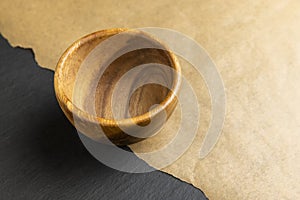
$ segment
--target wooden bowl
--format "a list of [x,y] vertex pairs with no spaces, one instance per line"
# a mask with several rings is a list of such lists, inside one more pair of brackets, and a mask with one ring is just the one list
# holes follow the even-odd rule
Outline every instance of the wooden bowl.
[[[181,81],[180,76],[181,71],[180,66],[174,54],[169,51],[162,43],[143,32],[137,30],[121,29],[110,29],[96,32],[88,35],[78,40],[74,43],[64,52],[59,61],[55,70],[54,83],[56,96],[60,106],[69,120],[76,128],[80,132],[93,139],[98,141],[107,142],[107,138],[113,143],[117,145],[126,145],[137,142],[154,134],[163,126],[177,105],[177,97]],[[140,81],[147,83],[141,86],[137,86]]]

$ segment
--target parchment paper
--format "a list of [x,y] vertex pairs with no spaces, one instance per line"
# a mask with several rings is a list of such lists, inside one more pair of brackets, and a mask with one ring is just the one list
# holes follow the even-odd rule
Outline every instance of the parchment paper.
[[[175,29],[194,38],[207,50],[216,64],[225,84],[227,100],[226,107],[227,112],[223,132],[213,151],[203,160],[199,160],[199,149],[208,126],[210,117],[210,100],[208,92],[202,79],[193,75],[192,68],[183,67],[184,74],[196,86],[201,108],[201,119],[197,137],[186,153],[174,163],[162,170],[190,183],[203,190],[210,199],[300,199],[300,149],[299,145],[300,117],[300,91],[298,87],[300,83],[300,0],[248,0],[244,1],[236,0],[226,1],[216,0],[186,1],[176,2],[171,0],[157,1],[69,1],[18,1],[1,0],[0,5],[0,30],[12,45],[33,48],[38,63],[45,68],[53,69],[63,51],[75,40],[86,34],[102,29],[117,27],[144,27],[155,26]],[[131,146],[135,153],[157,148],[170,138],[178,123],[180,112],[177,110],[164,129],[164,133]]]

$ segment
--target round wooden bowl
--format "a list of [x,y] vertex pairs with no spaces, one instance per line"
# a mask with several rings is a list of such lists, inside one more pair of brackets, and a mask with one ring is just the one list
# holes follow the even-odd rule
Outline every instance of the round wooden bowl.
[[[173,112],[177,104],[177,97],[181,81],[180,76],[181,73],[180,66],[174,54],[168,50],[162,43],[143,32],[137,30],[123,29],[110,29],[96,32],[88,35],[76,41],[64,52],[59,61],[55,71],[54,84],[56,96],[60,106],[71,123],[75,126],[78,131],[95,140],[105,142],[110,141],[117,145],[126,145],[137,142],[150,136],[159,131]],[[138,85],[142,82],[146,83],[143,85]]]

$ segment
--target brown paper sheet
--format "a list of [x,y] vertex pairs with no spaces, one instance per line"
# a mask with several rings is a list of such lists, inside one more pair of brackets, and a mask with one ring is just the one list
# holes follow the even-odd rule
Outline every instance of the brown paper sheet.
[[[174,1],[170,0],[158,1],[55,1],[15,1],[1,0],[0,5],[0,31],[13,45],[33,48],[38,63],[45,68],[54,69],[57,61],[64,50],[75,40],[86,34],[102,29],[117,27],[147,27],[151,26],[172,28],[190,36],[199,42],[209,53],[216,64],[225,84],[227,100],[226,107],[226,119],[221,137],[212,152],[205,159],[199,160],[199,152],[210,117],[210,97],[204,82],[201,78],[194,76],[191,68],[183,67],[184,74],[195,85],[202,113],[199,130],[195,140],[187,152],[174,163],[162,170],[190,183],[203,190],[210,199],[300,199],[300,147],[299,143],[300,119],[300,91],[298,87],[300,83],[300,0],[273,0],[241,1],[237,0],[225,1],[218,0],[208,1]],[[136,153],[155,149],[170,138],[178,126],[180,112],[177,110],[164,129],[164,133],[131,146]]]

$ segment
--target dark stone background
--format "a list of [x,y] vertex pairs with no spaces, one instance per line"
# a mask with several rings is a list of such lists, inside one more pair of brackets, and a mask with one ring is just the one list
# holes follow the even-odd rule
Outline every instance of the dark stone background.
[[105,166],[92,157],[83,146],[75,130],[65,117],[59,107],[55,98],[53,83],[53,72],[39,67],[35,61],[31,49],[12,48],[6,40],[0,34],[0,103],[1,107],[0,118],[0,200],[17,199],[119,199],[162,199],[166,200],[185,199],[206,199],[203,193],[194,187],[160,171],[142,174],[136,174],[124,173]]

